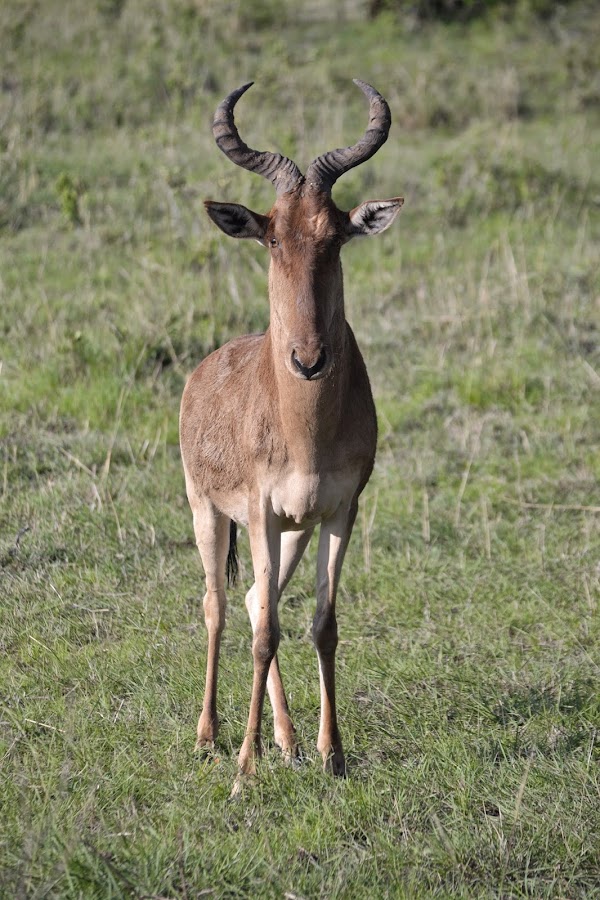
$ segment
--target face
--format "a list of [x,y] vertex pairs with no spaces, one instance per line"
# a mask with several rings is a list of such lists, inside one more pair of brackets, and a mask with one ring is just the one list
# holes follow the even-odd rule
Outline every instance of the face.
[[326,377],[334,368],[336,352],[345,334],[342,273],[340,255],[341,246],[355,236],[374,234],[387,228],[395,218],[403,202],[401,198],[384,201],[368,201],[349,213],[339,211],[328,193],[303,186],[280,196],[267,216],[257,214],[240,205],[205,202],[208,214],[222,230],[233,237],[254,238],[269,250],[271,259],[269,271],[269,293],[271,305],[271,332],[289,373],[297,378],[312,381]]
[[269,222],[263,242],[270,252],[269,289],[271,301],[271,328],[284,354],[284,359],[289,372],[296,377],[313,380],[325,377],[332,369],[344,322],[343,291],[340,249],[346,238],[344,216],[327,195],[312,191],[297,195],[295,191],[280,198],[269,215]]

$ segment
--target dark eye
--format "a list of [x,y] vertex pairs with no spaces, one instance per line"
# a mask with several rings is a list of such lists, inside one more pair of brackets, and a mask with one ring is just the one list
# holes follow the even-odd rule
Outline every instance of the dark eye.
[[279,242],[278,242],[277,238],[273,237],[272,237],[269,242],[272,249],[273,248],[277,247]]

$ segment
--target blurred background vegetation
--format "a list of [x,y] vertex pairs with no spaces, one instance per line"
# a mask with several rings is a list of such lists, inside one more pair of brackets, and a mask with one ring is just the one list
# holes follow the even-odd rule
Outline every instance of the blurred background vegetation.
[[[598,761],[600,386],[600,8],[591,0],[425,0],[209,2],[182,0],[17,0],[0,5],[0,760],[0,894],[23,897],[263,896],[391,896],[589,897],[598,891]],[[406,203],[393,230],[344,249],[347,313],[368,363],[380,419],[379,457],[345,566],[340,607],[340,707],[351,777],[342,785],[323,778],[314,750],[319,690],[309,632],[314,603],[314,560],[310,552],[283,604],[281,658],[308,764],[288,773],[269,747],[260,781],[237,807],[226,803],[247,711],[251,666],[249,628],[243,602],[251,568],[244,543],[245,582],[232,592],[221,693],[223,729],[216,755],[197,761],[192,756],[205,653],[201,579],[177,447],[178,403],[186,376],[204,355],[234,335],[267,327],[266,256],[256,244],[228,241],[203,215],[202,199],[234,200],[265,212],[273,201],[271,185],[229,164],[213,143],[210,126],[216,104],[236,85],[256,81],[235,112],[247,143],[291,155],[302,169],[320,152],[354,142],[364,129],[368,110],[353,76],[373,83],[391,103],[391,137],[374,159],[347,174],[334,188],[334,200],[347,209],[368,198],[404,195]]]

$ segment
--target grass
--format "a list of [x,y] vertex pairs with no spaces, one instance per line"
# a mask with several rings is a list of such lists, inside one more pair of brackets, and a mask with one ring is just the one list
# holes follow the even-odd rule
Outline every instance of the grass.
[[[599,737],[600,279],[599,275],[600,17],[594,3],[573,3],[541,22],[524,5],[467,26],[432,25],[412,31],[388,14],[368,23],[357,4],[203,4],[49,2],[13,3],[0,10],[3,74],[0,98],[0,734],[0,894],[7,897],[291,897],[590,897],[600,895]],[[322,150],[354,141],[365,125],[365,105],[351,78],[369,79],[390,99],[394,121],[391,139],[371,162],[347,174],[334,189],[338,205],[349,208],[367,197],[405,194],[406,206],[390,233],[344,250],[348,315],[367,359],[380,417],[379,452],[344,569],[340,599],[339,700],[350,778],[340,783],[323,775],[317,755],[318,683],[310,632],[314,601],[314,548],[310,548],[282,604],[282,666],[307,760],[297,772],[286,769],[270,742],[270,712],[260,777],[237,804],[228,801],[247,714],[251,673],[250,630],[242,598],[251,571],[246,541],[241,542],[244,582],[231,592],[220,689],[222,732],[214,756],[192,755],[206,660],[200,573],[177,447],[177,408],[185,378],[202,356],[234,335],[266,327],[266,260],[257,247],[228,243],[203,216],[201,199],[232,199],[265,211],[272,201],[270,185],[229,165],[211,141],[209,118],[226,91],[252,77],[257,82],[235,116],[249,145],[282,149],[303,167]]]

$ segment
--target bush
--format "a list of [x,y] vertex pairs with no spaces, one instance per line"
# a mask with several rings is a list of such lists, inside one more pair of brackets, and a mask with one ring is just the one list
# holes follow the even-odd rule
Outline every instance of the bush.
[[557,8],[557,4],[552,0],[369,0],[369,14],[372,19],[383,11],[391,11],[401,15],[408,15],[420,22],[434,21],[451,22],[466,22],[484,15],[494,9],[509,12],[519,6],[526,6],[535,15],[541,18],[550,18]]

